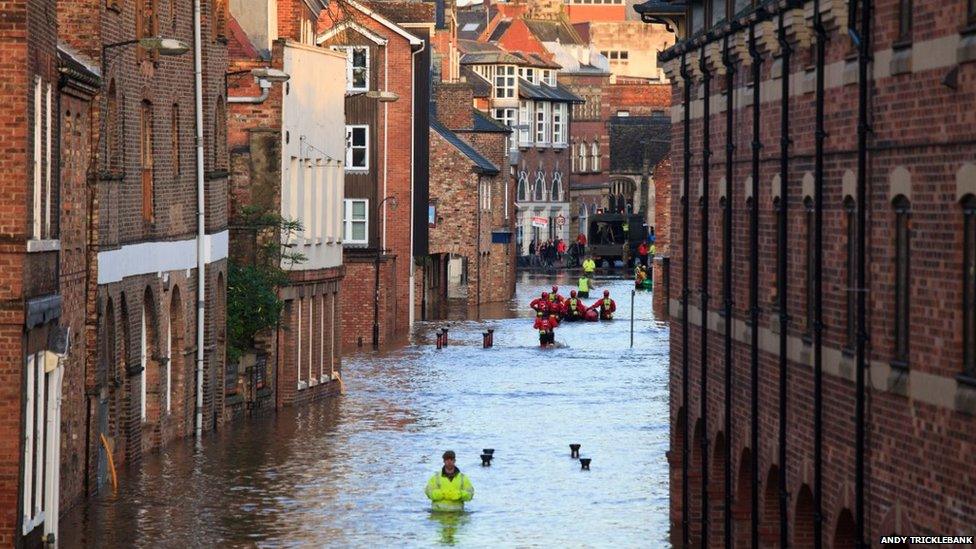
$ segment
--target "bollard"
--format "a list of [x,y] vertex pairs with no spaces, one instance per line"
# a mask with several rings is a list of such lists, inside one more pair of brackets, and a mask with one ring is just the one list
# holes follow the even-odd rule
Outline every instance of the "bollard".
[[579,452],[581,445],[582,444],[570,444],[571,453],[571,457],[574,458],[578,458],[579,456]]
[[439,350],[443,348],[442,340],[442,336],[439,332],[437,335],[436,333],[436,348]]
[[590,470],[590,466],[591,458],[581,458],[579,459],[581,466],[581,470]]
[[493,457],[494,449],[490,448],[486,448],[482,450],[484,454],[492,455]]
[[483,332],[483,348],[487,349],[490,345],[489,344],[488,334],[487,332]]
[[493,347],[493,335],[494,329],[489,329],[487,330],[488,336],[488,347]]
[[488,467],[491,465],[491,461],[493,458],[492,454],[483,453],[482,455],[481,453],[482,465],[484,467]]
[[441,329],[442,343],[443,347],[447,347],[448,345],[448,329],[445,327]]

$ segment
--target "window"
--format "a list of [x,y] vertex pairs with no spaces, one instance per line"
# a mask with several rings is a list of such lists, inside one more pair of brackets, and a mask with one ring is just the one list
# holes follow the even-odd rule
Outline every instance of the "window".
[[847,240],[846,247],[846,288],[845,295],[847,319],[846,336],[846,345],[849,350],[856,347],[856,291],[857,281],[856,277],[857,259],[856,206],[852,197],[847,195],[843,204],[846,223]]
[[519,144],[525,146],[531,144],[531,134],[532,114],[534,111],[534,106],[533,102],[525,101],[520,101],[519,106],[519,125],[521,126],[518,131],[519,133]]
[[24,429],[23,506],[23,534],[25,535],[44,522],[44,487],[46,463],[45,457],[45,442],[48,437],[46,416],[51,403],[48,399],[49,394],[45,387],[48,376],[45,372],[44,361],[44,351],[26,356],[26,383]]
[[491,209],[491,195],[490,180],[485,179],[480,182],[479,189],[481,208],[483,211],[487,211]]
[[350,91],[355,92],[368,90],[369,74],[369,48],[364,46],[331,46],[334,51],[344,51],[346,55],[346,92]]
[[369,137],[368,126],[364,125],[350,125],[346,127],[346,171],[368,171],[369,151],[368,145]]
[[711,0],[711,8],[710,12],[711,20],[711,25],[715,25],[725,20],[726,18],[726,0]]
[[534,187],[534,195],[533,197],[535,201],[541,201],[545,200],[545,177],[544,172],[540,170],[537,173],[536,179]]
[[344,199],[344,241],[346,244],[359,245],[368,245],[368,199]]
[[[135,13],[135,21],[136,39],[155,37],[159,35],[158,18],[158,0],[136,0]],[[154,50],[148,51],[137,44],[136,49],[136,59],[138,63],[147,60],[155,61],[158,60],[158,51]]]
[[596,140],[591,145],[590,149],[592,160],[592,172],[600,172],[600,161],[601,160],[599,144]]
[[141,369],[140,374],[140,386],[141,390],[140,405],[140,418],[142,422],[146,422],[147,418],[147,374],[149,353],[147,327],[148,304],[144,303],[141,314],[140,323],[140,365]]
[[575,151],[576,147],[575,142],[571,147],[569,153],[571,173],[577,173],[577,164]]
[[536,81],[535,76],[535,72],[533,68],[520,68],[519,70],[522,77],[527,81],[535,85]]
[[495,94],[495,98],[503,99],[516,97],[515,93],[516,83],[516,66],[502,65],[497,67],[494,90]]
[[[782,282],[779,278],[779,266],[782,259],[782,250],[779,227],[782,214],[782,207],[781,198],[777,196],[773,200],[772,206],[773,210],[773,217],[774,249],[775,261],[774,268],[772,301],[775,309],[779,311],[779,290]],[[785,330],[785,327],[780,328]]]
[[579,172],[584,173],[588,171],[587,169],[588,161],[587,163],[588,156],[586,146],[586,144],[581,142],[578,147],[578,162]]
[[297,380],[297,388],[300,390],[308,387],[308,379],[303,379],[302,358],[302,342],[303,338],[302,321],[303,317],[302,308],[304,297],[293,301],[297,304],[296,317],[297,328],[296,333],[296,358]]
[[518,176],[517,199],[520,201],[526,201],[529,199],[528,186],[528,175],[525,170],[521,170],[518,172]]
[[806,300],[806,329],[808,335],[812,335],[813,331],[814,316],[815,286],[815,223],[815,214],[813,201],[811,197],[807,196],[804,200],[804,220],[806,228],[807,241],[806,252],[806,281],[807,285]]
[[[499,108],[494,110],[494,118],[503,123],[510,128],[512,128],[516,125],[516,119],[517,113],[515,108]],[[514,148],[511,145],[512,137],[513,136],[509,135],[506,138],[506,149]]]
[[[55,237],[52,227],[52,202],[56,197],[52,192],[52,160],[53,90],[51,84],[45,84],[39,76],[34,78],[33,148],[33,188],[32,239],[50,239]],[[58,215],[55,213],[55,223]]]
[[551,188],[550,195],[550,200],[556,202],[560,201],[563,195],[562,190],[562,173],[558,171],[554,171],[552,178]]
[[629,117],[630,115],[629,111],[625,110],[618,110],[616,114],[617,117]]
[[899,195],[893,202],[895,218],[895,308],[894,321],[895,325],[894,334],[894,359],[897,364],[907,366],[909,358],[910,276],[910,204],[906,197]]
[[227,121],[224,101],[222,97],[218,97],[216,101],[214,125],[214,135],[213,166],[214,170],[226,169],[226,147],[227,143],[226,128]]
[[912,0],[899,0],[898,7],[898,35],[897,39],[900,41],[910,41],[912,32],[912,12],[913,4]]
[[179,105],[174,103],[171,110],[171,164],[174,182],[179,179],[180,171],[180,135],[179,112]]
[[550,102],[540,102],[536,104],[536,133],[535,137],[536,145],[549,145]]
[[565,128],[566,124],[567,105],[564,103],[553,104],[552,123],[552,144],[558,146],[563,146],[567,145]]
[[151,222],[154,218],[154,179],[153,166],[154,162],[153,153],[153,126],[152,105],[149,101],[143,100],[141,106],[140,135],[140,156],[142,199],[142,213],[144,221]]
[[970,194],[963,198],[962,204],[963,214],[963,247],[963,374],[970,378],[976,378],[976,196]]
[[699,2],[693,2],[691,6],[691,21],[689,26],[690,34],[691,36],[703,30],[705,22],[705,7],[703,3]]

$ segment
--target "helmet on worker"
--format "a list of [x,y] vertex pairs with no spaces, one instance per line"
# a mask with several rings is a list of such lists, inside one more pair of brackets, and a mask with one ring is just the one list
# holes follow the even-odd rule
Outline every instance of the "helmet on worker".
[[577,297],[577,291],[575,290],[571,290],[570,293],[570,297],[575,298]]
[[553,285],[552,288],[552,293],[558,293],[558,287],[557,285]]
[[604,290],[603,294],[604,296],[605,297],[609,297],[610,293],[609,290]]
[[549,293],[544,291],[541,295],[542,298],[545,299],[549,297]]

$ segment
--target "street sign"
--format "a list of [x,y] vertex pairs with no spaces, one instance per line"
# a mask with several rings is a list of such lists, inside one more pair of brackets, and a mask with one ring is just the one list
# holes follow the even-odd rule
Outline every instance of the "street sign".
[[531,221],[531,226],[539,228],[548,228],[548,218],[542,217],[534,216]]
[[560,227],[564,226],[565,222],[565,218],[564,216],[560,214],[556,219],[556,225]]

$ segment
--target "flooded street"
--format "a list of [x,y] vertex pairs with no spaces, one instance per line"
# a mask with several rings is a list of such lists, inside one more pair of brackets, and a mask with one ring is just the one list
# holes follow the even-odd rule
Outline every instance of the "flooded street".
[[[652,318],[650,293],[637,293],[634,348],[629,349],[630,281],[598,280],[589,303],[608,287],[619,305],[615,322],[562,324],[556,331],[557,349],[540,349],[526,303],[557,281],[566,295],[568,279],[523,275],[516,300],[487,320],[418,323],[413,344],[384,354],[351,355],[344,358],[345,396],[271,416],[240,422],[204,439],[203,445],[178,444],[145,459],[140,469],[121,472],[119,494],[98,496],[75,509],[62,522],[62,540],[66,547],[164,546],[169,547],[254,546],[285,547],[421,547],[449,544],[466,547],[667,547],[668,477],[665,453],[668,444],[667,327]],[[476,493],[463,516],[432,514],[422,490],[428,478],[441,467],[441,453],[448,448],[457,451],[459,468],[470,477]],[[581,471],[578,461],[570,458],[569,443],[582,443],[581,456],[592,458],[592,471]],[[440,351],[434,347],[434,330],[449,326],[450,346]],[[480,466],[481,448],[495,448],[495,460],[489,469]],[[482,331],[494,327],[494,349],[482,349]]]

